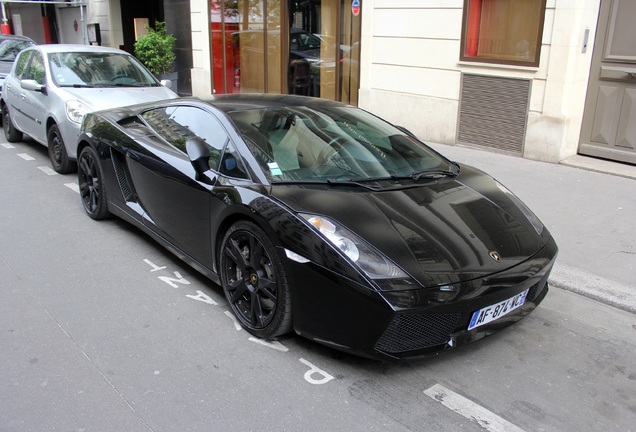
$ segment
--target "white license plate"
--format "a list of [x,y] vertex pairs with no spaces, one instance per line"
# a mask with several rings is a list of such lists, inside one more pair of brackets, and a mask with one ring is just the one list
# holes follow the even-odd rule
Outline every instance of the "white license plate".
[[468,330],[487,324],[503,316],[520,307],[524,304],[528,291],[527,289],[525,291],[508,299],[481,309],[474,312],[469,323]]

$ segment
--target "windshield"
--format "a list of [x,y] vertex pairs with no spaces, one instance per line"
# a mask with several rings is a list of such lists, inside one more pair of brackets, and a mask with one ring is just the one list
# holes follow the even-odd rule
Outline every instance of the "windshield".
[[356,107],[293,107],[281,109],[257,109],[227,113],[241,132],[256,158],[272,182],[353,182],[405,178],[416,180],[431,175],[456,175],[456,167],[423,144],[399,129]]
[[20,51],[26,48],[34,45],[34,43],[29,41],[23,40],[5,39],[0,41],[0,61],[13,62],[17,56]]
[[86,52],[74,52],[70,53],[55,53],[49,54],[49,62],[54,82],[60,87],[114,87],[118,86],[131,87],[144,87],[158,85],[156,79],[132,56],[124,54],[114,53]]

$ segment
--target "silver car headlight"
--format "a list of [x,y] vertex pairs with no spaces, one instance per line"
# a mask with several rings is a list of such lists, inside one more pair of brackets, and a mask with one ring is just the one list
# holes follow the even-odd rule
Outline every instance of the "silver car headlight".
[[407,278],[408,275],[378,251],[357,235],[335,222],[325,217],[308,214],[299,214],[314,228],[335,247],[341,251],[352,261],[369,277],[373,279]]
[[71,100],[67,101],[65,106],[67,118],[72,122],[77,124],[81,124],[84,115],[90,111],[89,107],[77,100]]

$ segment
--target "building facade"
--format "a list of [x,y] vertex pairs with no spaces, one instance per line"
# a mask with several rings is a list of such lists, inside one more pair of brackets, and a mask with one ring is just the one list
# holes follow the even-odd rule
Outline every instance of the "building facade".
[[[636,2],[623,0],[363,0],[359,2],[360,35],[357,40],[341,25],[353,16],[355,8],[351,1],[323,0],[319,6],[323,18],[326,5],[340,10],[339,26],[306,29],[320,34],[332,31],[348,51],[349,57],[341,50],[339,61],[347,60],[358,68],[347,72],[360,74],[353,82],[359,88],[344,88],[342,84],[331,93],[323,92],[314,95],[351,102],[406,127],[423,139],[441,143],[473,145],[543,161],[556,162],[580,153],[636,164],[636,88],[636,32],[630,22],[636,14]],[[219,1],[191,0],[193,43],[193,94],[206,96],[215,92],[213,63],[221,60],[215,55],[213,29],[215,18],[213,5]],[[295,1],[288,3],[289,16],[276,23],[285,32],[297,26],[294,13]],[[249,2],[256,6],[267,1]]]
[[153,9],[135,10],[121,5],[121,0],[87,0],[87,22],[101,22],[103,45],[130,47],[132,19],[144,15],[166,20],[168,30],[175,33],[180,44],[179,82],[187,81],[186,95],[204,96],[223,93],[252,92],[293,93],[344,101],[362,107],[409,129],[425,141],[469,145],[555,163],[578,153],[636,164],[636,51],[635,0],[162,0],[155,0]]

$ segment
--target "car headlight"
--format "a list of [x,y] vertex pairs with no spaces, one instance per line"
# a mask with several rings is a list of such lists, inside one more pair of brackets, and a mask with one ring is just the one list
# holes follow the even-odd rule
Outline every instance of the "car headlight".
[[66,114],[68,119],[72,122],[77,124],[81,124],[84,115],[90,111],[89,107],[77,100],[71,100],[66,102]]
[[310,225],[323,235],[331,244],[341,251],[352,261],[369,277],[373,279],[403,278],[407,278],[408,275],[357,235],[333,221],[325,217],[308,214],[300,214],[304,219],[308,221]]
[[540,220],[529,208],[526,204],[502,184],[496,181],[498,188],[507,195],[512,202],[517,206],[531,224],[537,233],[537,234],[541,235],[544,229],[544,225]]

